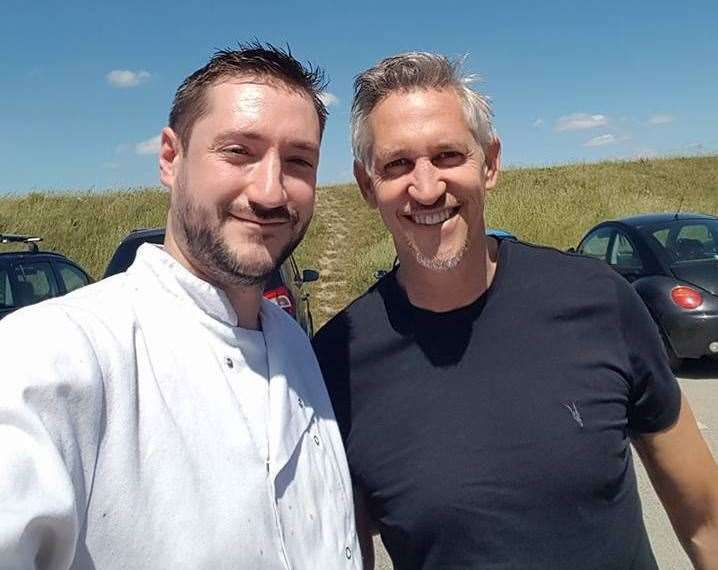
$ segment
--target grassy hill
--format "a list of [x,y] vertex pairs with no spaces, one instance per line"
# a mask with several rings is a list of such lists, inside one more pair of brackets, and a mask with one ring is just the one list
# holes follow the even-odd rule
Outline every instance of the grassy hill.
[[[509,169],[501,174],[498,186],[488,197],[487,218],[489,226],[508,229],[525,240],[563,248],[576,244],[587,228],[600,220],[647,211],[674,211],[682,204],[681,210],[718,214],[718,157],[694,157],[569,165],[546,168]],[[165,223],[168,194],[160,189],[145,189],[137,191],[69,194],[34,192],[25,196],[0,198],[0,231],[6,233],[27,233],[44,237],[43,248],[60,251],[75,259],[95,277],[99,277],[120,239],[132,228],[160,226]],[[393,245],[376,213],[366,208],[355,185],[319,188],[315,218],[298,255],[300,265],[321,269],[323,278],[314,288],[316,320],[320,324],[370,284],[376,269],[389,266],[394,256]]]

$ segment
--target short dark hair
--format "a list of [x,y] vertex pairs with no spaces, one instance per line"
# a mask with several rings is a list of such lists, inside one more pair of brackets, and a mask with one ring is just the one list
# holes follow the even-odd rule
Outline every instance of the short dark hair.
[[327,85],[323,69],[309,63],[305,66],[293,57],[289,48],[284,49],[278,48],[269,43],[263,44],[256,40],[248,43],[239,44],[237,48],[216,51],[209,62],[186,78],[177,90],[169,117],[169,126],[179,136],[183,151],[187,151],[191,132],[195,122],[207,112],[207,101],[205,95],[207,88],[225,79],[241,76],[252,76],[278,81],[293,89],[303,92],[311,98],[319,118],[320,134],[323,133],[328,111],[320,96]]

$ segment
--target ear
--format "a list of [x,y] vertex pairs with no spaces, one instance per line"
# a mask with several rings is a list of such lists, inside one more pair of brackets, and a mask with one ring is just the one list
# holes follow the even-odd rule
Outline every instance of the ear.
[[500,156],[501,154],[501,144],[499,139],[496,136],[491,143],[486,148],[484,160],[484,181],[486,189],[491,189],[496,185],[501,164]]
[[170,127],[165,127],[161,133],[159,157],[160,180],[163,186],[169,189],[173,188],[177,174],[179,162],[182,154],[181,142],[176,133]]
[[355,159],[353,169],[355,178],[361,191],[363,197],[369,206],[369,207],[373,209],[377,207],[377,204],[373,184],[371,178],[364,165]]

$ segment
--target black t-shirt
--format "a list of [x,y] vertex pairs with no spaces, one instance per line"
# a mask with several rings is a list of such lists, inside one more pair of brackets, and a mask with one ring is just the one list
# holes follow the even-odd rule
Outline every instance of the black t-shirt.
[[365,492],[371,514],[397,570],[427,568],[653,569],[657,567],[644,529],[628,434],[658,431],[675,423],[680,405],[680,391],[668,366],[656,327],[631,286],[600,261],[503,239],[499,247],[497,271],[491,288],[471,305],[441,314],[413,307],[391,272],[320,330],[313,341],[345,442],[349,464],[356,485]]

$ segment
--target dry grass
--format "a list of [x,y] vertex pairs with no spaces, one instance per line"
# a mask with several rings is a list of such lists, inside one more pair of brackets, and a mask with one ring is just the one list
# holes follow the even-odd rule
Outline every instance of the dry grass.
[[[718,214],[718,157],[696,157],[573,165],[547,168],[518,169],[503,171],[498,186],[488,197],[486,217],[489,225],[510,230],[525,240],[564,248],[576,244],[587,228],[600,220],[649,211],[675,211],[683,201],[682,210]],[[160,189],[145,189],[136,191],[105,193],[61,194],[32,193],[25,196],[0,198],[0,231],[8,233],[26,233],[43,236],[43,248],[62,252],[76,260],[96,278],[102,275],[107,261],[122,237],[132,228],[162,226],[165,222],[168,195]],[[390,266],[394,256],[393,244],[376,212],[366,207],[355,185],[319,188],[315,218],[297,255],[301,267],[315,267],[330,249],[337,249],[328,285],[321,290],[333,292],[330,300],[314,299],[316,323],[320,325],[373,282],[375,270]],[[338,224],[348,229],[343,240],[336,240]]]
[[[144,189],[135,191],[73,194],[32,193],[18,198],[0,198],[0,232],[36,235],[43,238],[42,249],[57,251],[69,256],[83,267],[95,278],[101,277],[109,259],[122,238],[134,228],[164,226],[169,195],[160,189]],[[0,246],[3,250],[16,249],[16,246]]]
[[[602,220],[651,211],[675,211],[683,201],[682,210],[718,214],[718,157],[699,157],[573,165],[560,167],[508,170],[501,174],[499,183],[487,198],[486,218],[488,226],[510,230],[525,241],[550,245],[564,249],[577,243],[588,228]],[[365,205],[356,186],[321,187],[315,219],[324,217],[322,193],[336,193],[340,206],[335,199],[331,207],[340,212],[350,230],[350,242],[342,245],[342,264],[347,283],[337,284],[331,310],[322,310],[315,321],[319,325],[367,288],[373,282],[376,269],[390,267],[395,255],[392,241],[377,214]],[[308,238],[300,248],[302,262],[309,266],[333,240],[326,224],[319,224],[310,230]]]

